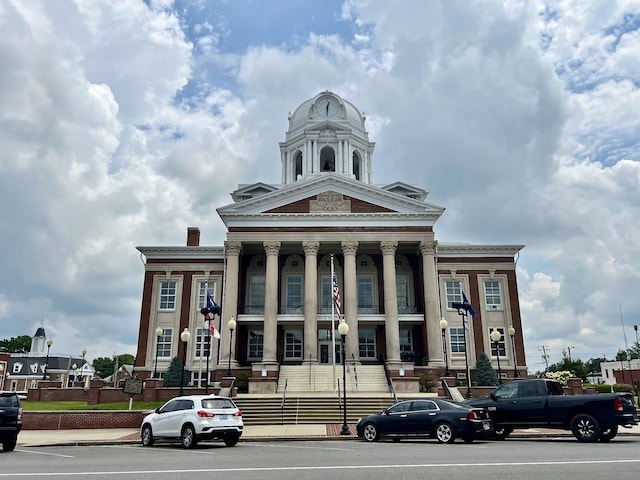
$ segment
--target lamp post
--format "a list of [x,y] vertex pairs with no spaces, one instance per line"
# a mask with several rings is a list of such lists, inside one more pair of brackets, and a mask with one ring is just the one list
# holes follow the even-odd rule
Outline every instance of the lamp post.
[[442,333],[442,342],[444,357],[445,367],[445,371],[444,376],[447,377],[450,375],[448,363],[447,351],[446,340],[446,331],[448,327],[448,322],[443,316],[440,321],[440,326]]
[[515,345],[515,333],[516,331],[512,325],[508,328],[508,333],[510,337],[513,351],[514,371],[513,376],[514,374],[514,378],[518,378],[519,374],[517,368],[516,346]]
[[490,335],[491,340],[493,340],[495,344],[497,364],[498,368],[498,377],[500,385],[502,383],[501,378],[501,371],[499,355],[499,342],[502,336],[500,332],[496,329],[493,329]]
[[181,340],[183,343],[183,358],[181,376],[180,390],[179,394],[183,396],[184,388],[183,390],[184,384],[184,379],[185,367],[187,355],[187,344],[190,339],[191,335],[188,329],[186,326],[180,336]]
[[53,343],[53,342],[52,338],[48,338],[46,339],[47,351],[46,362],[44,371],[43,376],[43,380],[47,380],[48,369],[48,365],[50,348]]
[[346,357],[345,340],[347,333],[348,335],[349,328],[348,324],[343,320],[338,327],[338,331],[341,336],[342,357],[343,377],[343,425],[341,430],[340,435],[350,435],[349,428],[347,424],[347,403],[346,380]]
[[158,349],[160,337],[162,336],[164,332],[162,328],[158,326],[155,331],[156,338],[155,357],[155,363],[153,377],[154,379],[157,378],[157,373],[158,353]]
[[73,378],[70,385],[72,388],[74,384],[76,379],[77,373],[77,364],[75,363],[73,363],[72,368],[73,374]]
[[81,352],[83,361],[85,360],[85,356],[87,352],[87,348],[85,347],[83,347]]
[[232,347],[232,340],[233,332],[236,327],[236,320],[235,322],[233,315],[228,322],[228,327],[230,332],[229,339],[229,348],[228,369],[226,375],[231,377],[232,373],[231,367]]

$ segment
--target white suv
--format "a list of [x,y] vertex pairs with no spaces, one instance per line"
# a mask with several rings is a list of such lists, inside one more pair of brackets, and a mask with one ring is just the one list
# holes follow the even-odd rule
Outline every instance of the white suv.
[[141,440],[143,446],[151,446],[158,439],[180,440],[184,448],[192,448],[196,446],[199,440],[212,439],[222,439],[227,447],[235,446],[238,442],[243,430],[242,413],[230,398],[208,395],[180,396],[170,400],[161,407],[145,417],[141,426]]

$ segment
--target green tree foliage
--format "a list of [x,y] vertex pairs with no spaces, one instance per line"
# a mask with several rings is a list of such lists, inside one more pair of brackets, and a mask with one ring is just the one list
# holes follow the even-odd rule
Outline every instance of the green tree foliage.
[[600,357],[596,358],[592,358],[588,360],[584,364],[587,370],[588,374],[595,373],[599,374],[601,371],[601,363],[603,362],[607,362],[608,360],[604,357]]
[[555,364],[549,366],[548,371],[551,372],[561,372],[565,371],[572,373],[570,374],[577,378],[581,378],[583,382],[587,382],[587,377],[589,372],[583,361],[580,359],[575,360],[571,359],[563,351],[563,359],[559,362]]
[[[174,357],[171,361],[169,366],[163,377],[163,385],[166,387],[176,387],[180,386],[182,375],[182,368],[183,364],[181,359],[178,357]],[[184,384],[185,386],[188,382],[187,379],[187,375],[185,371]]]
[[113,374],[115,365],[113,358],[105,357],[98,357],[93,360],[92,365],[96,376],[103,379]]
[[485,352],[481,352],[477,359],[476,368],[476,384],[482,386],[499,385],[498,378],[496,372],[493,367],[490,360]]
[[23,336],[13,337],[9,339],[4,339],[0,340],[0,352],[15,353],[30,353],[32,338],[27,335],[21,335]]
[[118,364],[119,366],[126,365],[135,365],[135,358],[133,355],[129,354],[122,354],[117,356],[118,360]]

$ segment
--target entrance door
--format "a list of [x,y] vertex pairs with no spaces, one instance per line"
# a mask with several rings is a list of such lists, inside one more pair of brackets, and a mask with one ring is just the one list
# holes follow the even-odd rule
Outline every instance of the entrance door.
[[[331,348],[332,342],[330,341],[323,340],[319,342],[319,364],[333,364],[333,357],[331,352]],[[340,344],[336,342],[335,347],[335,358],[336,364],[341,364],[340,351]]]

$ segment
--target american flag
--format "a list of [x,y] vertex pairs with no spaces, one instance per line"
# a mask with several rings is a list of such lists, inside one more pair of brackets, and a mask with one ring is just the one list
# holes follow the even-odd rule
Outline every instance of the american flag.
[[338,284],[338,280],[336,274],[334,270],[332,284],[332,289],[333,299],[338,317],[339,319],[341,315],[341,307],[340,294]]

